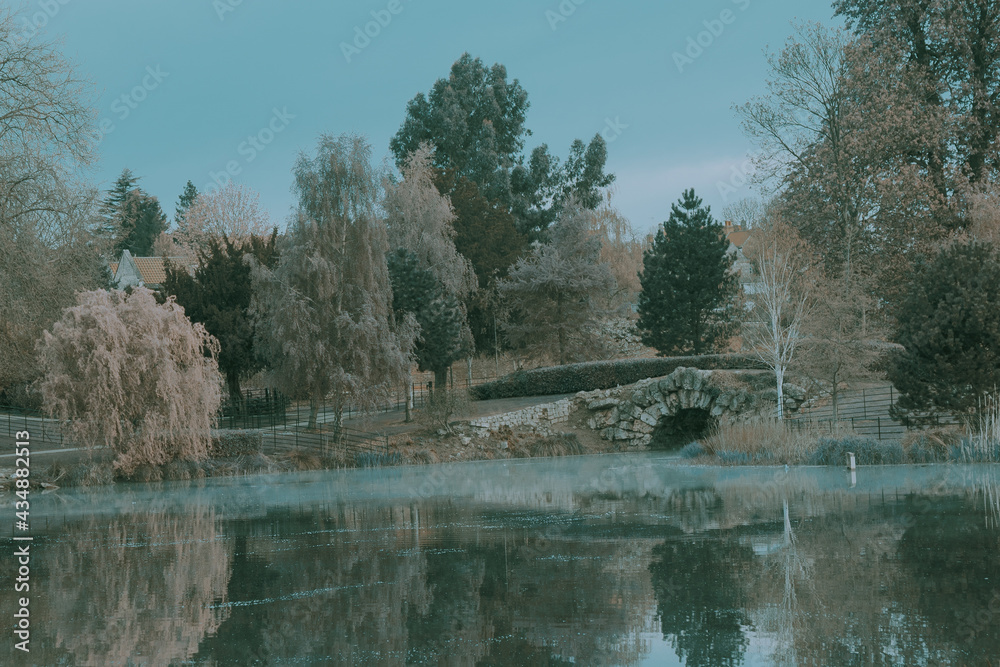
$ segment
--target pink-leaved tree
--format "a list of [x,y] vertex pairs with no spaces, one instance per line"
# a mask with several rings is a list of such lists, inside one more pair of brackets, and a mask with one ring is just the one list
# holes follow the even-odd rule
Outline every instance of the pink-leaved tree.
[[140,465],[161,465],[175,459],[195,460],[206,457],[210,443],[210,435],[221,401],[222,379],[217,367],[218,342],[199,324],[193,324],[171,297],[159,305],[150,289],[139,288],[130,293],[99,290],[79,293],[76,305],[65,309],[62,316],[38,343],[38,352],[44,375],[38,384],[47,412],[58,419],[70,421],[74,436],[86,447],[110,447],[115,453],[114,469],[127,475]]

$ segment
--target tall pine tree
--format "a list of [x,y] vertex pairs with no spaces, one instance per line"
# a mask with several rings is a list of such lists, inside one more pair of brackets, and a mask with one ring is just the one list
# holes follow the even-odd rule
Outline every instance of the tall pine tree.
[[155,241],[167,228],[167,220],[156,198],[137,188],[127,193],[115,219],[117,223],[114,252],[117,257],[127,248],[134,256],[151,256]]
[[139,177],[134,175],[129,168],[125,168],[107,194],[100,207],[100,213],[103,220],[101,234],[113,244],[117,239],[120,227],[119,213],[127,195],[136,188]]
[[135,256],[147,256],[152,254],[153,245],[161,233],[167,231],[167,220],[157,199],[137,187],[138,178],[126,167],[109,191],[101,205],[100,211],[103,221],[101,233],[105,237],[114,257],[120,256],[123,250],[127,249]]
[[196,188],[192,182],[188,180],[176,204],[174,218],[174,223],[177,231],[182,233],[186,232],[187,225],[186,220],[186,215],[188,211],[193,205],[199,194]]
[[727,254],[729,244],[722,227],[711,215],[710,210],[691,189],[684,192],[682,198],[672,206],[670,217],[657,232],[652,247],[645,252],[638,307],[639,317],[638,325],[644,344],[656,349],[661,356],[688,353],[700,354],[720,348],[735,331],[735,304],[739,289],[737,278],[732,271],[734,257]]

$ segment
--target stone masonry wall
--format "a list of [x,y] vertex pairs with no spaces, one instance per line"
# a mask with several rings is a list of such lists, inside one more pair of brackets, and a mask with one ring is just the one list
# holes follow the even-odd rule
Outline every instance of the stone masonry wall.
[[538,405],[521,410],[472,420],[469,424],[473,427],[491,432],[495,432],[504,427],[528,426],[541,435],[549,435],[556,424],[568,422],[571,408],[571,399],[563,399],[556,402]]

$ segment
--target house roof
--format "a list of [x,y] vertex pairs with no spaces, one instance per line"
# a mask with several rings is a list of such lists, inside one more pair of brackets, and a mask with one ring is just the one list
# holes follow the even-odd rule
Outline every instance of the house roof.
[[159,285],[165,282],[166,278],[165,259],[161,257],[133,257],[144,283],[148,285]]
[[[170,261],[176,265],[190,267],[191,262],[188,258],[176,257],[167,258],[159,257],[134,257],[129,254],[129,258],[137,270],[142,283],[148,286],[162,285],[166,279],[166,261]],[[111,262],[110,266],[112,273],[117,279],[120,262]],[[125,261],[126,250],[121,261]]]
[[742,248],[750,235],[750,231],[746,230],[738,229],[732,232],[727,235],[727,239],[735,246],[738,248]]

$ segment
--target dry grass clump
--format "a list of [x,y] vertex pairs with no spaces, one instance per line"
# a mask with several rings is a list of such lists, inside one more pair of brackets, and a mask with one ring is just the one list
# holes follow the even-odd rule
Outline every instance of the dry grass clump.
[[318,470],[325,467],[322,460],[318,456],[304,452],[298,451],[294,451],[287,455],[287,462],[296,470]]
[[954,457],[956,449],[960,448],[964,437],[960,428],[956,424],[919,431],[911,431],[906,433],[901,442],[903,448],[907,455],[907,459],[915,463],[924,463],[946,461]]
[[714,456],[724,463],[800,463],[806,461],[817,445],[818,435],[812,428],[799,429],[790,427],[787,423],[770,416],[758,416],[743,421],[719,423],[712,433],[700,442],[704,454]]
[[971,436],[963,440],[955,456],[963,462],[1000,462],[1000,393],[996,393],[984,399],[978,411],[978,418],[973,424],[971,429],[973,432]]
[[584,449],[577,436],[571,433],[559,433],[561,434],[544,437],[531,444],[529,448],[531,457],[553,457],[579,455],[584,453]]
[[436,453],[426,448],[421,448],[411,453],[409,458],[413,463],[420,464],[428,464],[437,463],[439,459]]

